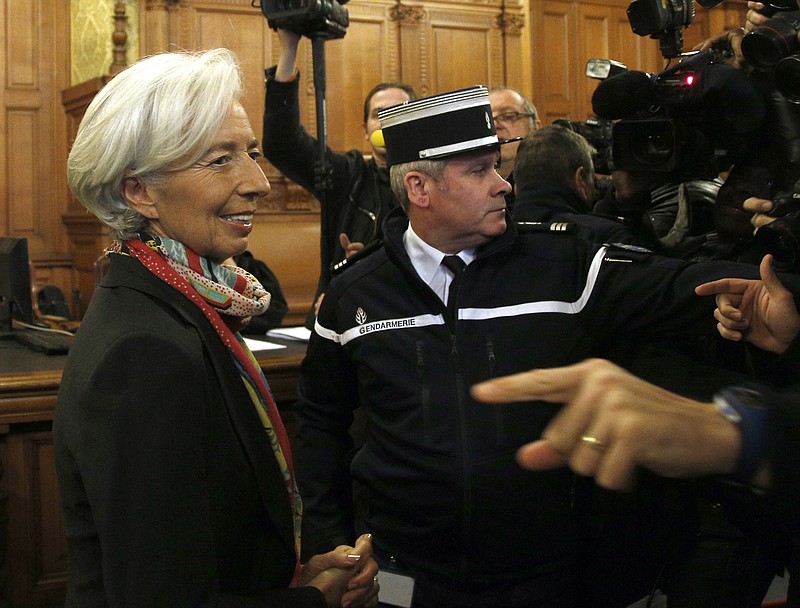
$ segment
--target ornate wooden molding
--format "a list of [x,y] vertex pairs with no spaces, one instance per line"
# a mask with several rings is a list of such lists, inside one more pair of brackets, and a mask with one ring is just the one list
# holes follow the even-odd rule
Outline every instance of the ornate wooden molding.
[[426,15],[425,10],[421,7],[403,5],[399,1],[397,4],[389,9],[389,17],[391,21],[396,21],[403,25],[410,25],[415,26],[424,22]]
[[126,4],[123,0],[115,3],[114,16],[115,29],[112,35],[113,47],[113,60],[109,70],[110,75],[116,75],[127,67],[127,41],[128,37],[127,30],[127,25]]
[[506,34],[511,35],[520,35],[525,25],[525,17],[521,14],[511,14],[503,12],[497,16],[495,22],[495,26]]
[[145,4],[147,10],[153,9],[164,8],[168,8],[176,6],[180,4],[184,0],[146,0],[146,6]]

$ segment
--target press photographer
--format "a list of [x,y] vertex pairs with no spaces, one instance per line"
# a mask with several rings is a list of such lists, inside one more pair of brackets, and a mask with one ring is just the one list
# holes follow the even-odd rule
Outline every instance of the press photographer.
[[800,59],[797,53],[800,28],[800,15],[794,0],[779,4],[756,4],[764,14],[748,12],[749,33],[742,35],[740,44],[743,68],[764,99],[767,115],[763,129],[753,138],[747,155],[743,155],[732,168],[718,199],[716,219],[721,231],[737,242],[740,259],[758,260],[763,253],[773,253],[777,268],[788,271],[800,271],[800,222],[797,217],[800,206],[796,202],[800,175]]

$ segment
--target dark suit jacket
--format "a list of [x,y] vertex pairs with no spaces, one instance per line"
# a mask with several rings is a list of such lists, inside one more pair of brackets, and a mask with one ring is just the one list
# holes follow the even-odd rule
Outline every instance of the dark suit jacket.
[[267,606],[325,607],[323,595],[315,588],[287,589],[296,563],[288,494],[261,423],[228,351],[198,308],[130,257],[115,255],[82,323],[64,371],[54,422],[54,438],[70,564],[66,606],[96,607]]

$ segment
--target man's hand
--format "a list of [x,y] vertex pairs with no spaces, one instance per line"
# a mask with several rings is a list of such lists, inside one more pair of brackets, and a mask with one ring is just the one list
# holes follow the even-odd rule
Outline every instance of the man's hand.
[[734,29],[725,31],[709,38],[696,45],[693,50],[698,51],[702,51],[713,48],[730,53],[730,57],[726,58],[725,63],[735,68],[740,69],[745,63],[741,48],[741,41],[745,34],[744,28],[736,28]]
[[770,17],[767,16],[759,12],[766,7],[763,3],[750,0],[747,3],[748,11],[746,17],[745,31],[749,32],[763,25]]
[[741,443],[738,429],[714,410],[713,406],[685,398],[648,383],[607,361],[595,359],[566,367],[530,371],[474,385],[471,393],[477,400],[494,403],[536,400],[566,404],[545,429],[541,440],[523,446],[516,456],[521,465],[534,470],[544,470],[566,465],[579,474],[593,477],[599,485],[614,490],[627,490],[634,484],[637,467],[643,467],[663,476],[680,478],[732,472],[735,468]]
[[323,291],[318,297],[314,304],[314,314],[316,318],[319,314],[319,310],[323,301],[325,293]]
[[753,213],[750,222],[754,229],[754,233],[760,228],[776,220],[777,218],[766,214],[772,210],[774,205],[771,200],[754,197],[749,197],[743,202],[743,210]]
[[280,51],[274,79],[279,82],[288,82],[294,80],[297,75],[297,69],[296,62],[298,45],[301,38],[299,34],[283,29],[277,29]]
[[340,243],[342,247],[345,252],[346,257],[349,257],[358,251],[364,248],[364,243],[360,242],[351,242],[348,237],[346,233],[340,233],[339,238]]
[[715,295],[717,307],[713,315],[718,321],[717,330],[724,338],[735,341],[747,340],[762,349],[777,353],[783,353],[800,332],[800,318],[792,295],[781,283],[772,269],[772,256],[767,254],[762,261],[760,267],[761,280],[731,279],[723,279],[699,285],[695,291],[700,296]]

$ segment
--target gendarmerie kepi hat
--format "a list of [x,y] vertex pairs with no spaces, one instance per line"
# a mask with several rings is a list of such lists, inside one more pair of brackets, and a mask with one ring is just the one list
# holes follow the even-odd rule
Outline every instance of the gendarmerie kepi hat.
[[436,159],[511,142],[521,139],[498,140],[492,116],[487,86],[477,85],[472,87],[409,101],[379,111],[378,115],[389,164],[394,165],[425,159]]

